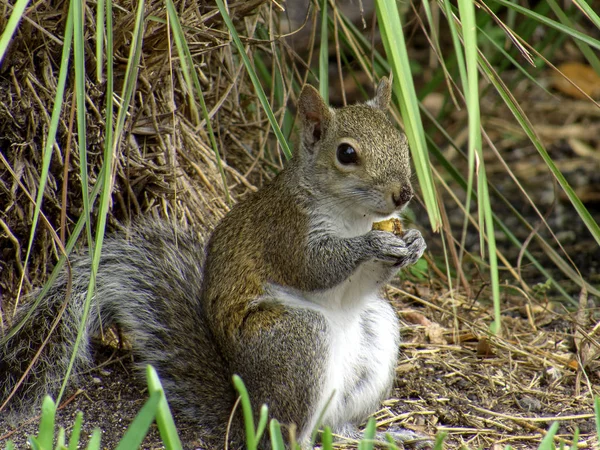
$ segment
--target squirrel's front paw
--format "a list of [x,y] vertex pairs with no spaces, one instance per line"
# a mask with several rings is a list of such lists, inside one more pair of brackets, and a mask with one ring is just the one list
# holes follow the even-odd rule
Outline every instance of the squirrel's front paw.
[[409,229],[402,237],[408,250],[408,255],[405,259],[397,264],[402,267],[416,263],[420,259],[427,247],[425,242],[419,230],[413,229]]
[[422,255],[426,247],[425,241],[418,230],[410,229],[401,237],[389,232],[381,231],[371,231],[369,234],[370,242],[373,249],[375,259],[389,263],[396,267],[400,268],[415,263]]

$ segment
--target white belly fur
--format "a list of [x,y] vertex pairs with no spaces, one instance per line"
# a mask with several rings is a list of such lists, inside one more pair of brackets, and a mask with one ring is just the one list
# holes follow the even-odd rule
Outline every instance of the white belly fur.
[[381,400],[388,394],[393,382],[395,365],[397,361],[399,338],[399,325],[395,312],[386,300],[381,297],[379,291],[387,279],[381,279],[381,266],[374,262],[364,264],[345,282],[329,290],[311,294],[280,290],[275,286],[270,286],[270,297],[290,306],[310,309],[322,313],[329,325],[329,359],[320,399],[311,420],[299,434],[300,442],[308,438],[326,406],[321,426],[327,425],[337,432],[349,424],[358,424],[376,410]]

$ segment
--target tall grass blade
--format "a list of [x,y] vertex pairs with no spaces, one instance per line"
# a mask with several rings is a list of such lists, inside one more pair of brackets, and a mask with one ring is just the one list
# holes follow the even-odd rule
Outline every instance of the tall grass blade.
[[498,75],[491,67],[487,61],[482,60],[483,62],[480,67],[482,68],[507,106],[542,158],[560,185],[584,223],[598,244],[600,245],[600,227],[594,218],[590,214],[564,176],[554,162],[534,130],[532,125],[522,109],[510,91]]
[[[458,0],[459,13],[462,24],[463,41],[467,73],[467,85],[465,91],[467,103],[469,134],[469,145],[468,149],[469,165],[468,193],[472,184],[472,176],[476,170],[477,176],[479,198],[478,203],[481,240],[481,249],[486,248],[483,239],[483,233],[485,233],[487,240],[493,303],[494,303],[494,322],[491,327],[492,333],[497,334],[500,329],[500,293],[494,224],[492,213],[482,146],[479,99],[477,31],[474,4],[472,0]],[[470,196],[467,196],[467,205],[466,212],[469,212],[468,205]],[[473,166],[477,158],[477,167]]]
[[547,26],[557,30],[574,38],[586,43],[592,47],[600,50],[600,41],[589,36],[581,32],[574,28],[571,28],[535,12],[528,8],[521,6],[515,2],[504,0],[491,0],[512,9],[525,16]]
[[590,21],[592,21],[597,28],[600,29],[600,18],[594,9],[590,6],[586,0],[573,0],[573,3],[587,16]]
[[17,0],[13,6],[13,9],[8,21],[5,29],[0,37],[0,67],[4,56],[8,48],[10,42],[18,26],[18,25],[24,14],[24,12],[30,0]]
[[259,79],[241,41],[233,23],[225,7],[223,0],[216,0],[218,8],[229,31],[240,56],[242,59],[260,102],[267,116],[272,129],[284,154],[287,159],[291,158],[292,154],[288,144],[281,130],[270,106]]
[[[574,41],[577,46],[586,59],[594,69],[596,73],[600,75],[600,61],[594,52],[587,43],[575,39]],[[547,0],[547,1],[555,15],[558,17],[561,23],[570,29],[576,28],[574,23],[558,4],[555,0]]]
[[[80,163],[80,173],[83,205],[89,249],[93,255],[93,240],[90,221],[91,213],[91,208],[89,198],[89,190],[87,152],[86,115],[85,99],[86,97],[85,80],[86,76],[85,61],[84,15],[83,3],[78,1],[73,1],[73,23],[74,57],[75,91],[76,103],[78,140]],[[56,401],[60,402],[60,394]]]
[[[113,143],[111,147],[112,130],[112,123],[107,122],[108,140],[105,145],[104,159],[102,177],[98,179],[101,187],[96,240],[91,251],[92,261],[92,271],[90,275],[90,282],[83,310],[81,322],[71,359],[61,389],[57,398],[57,403],[64,393],[84,331],[86,324],[92,297],[95,289],[95,280],[99,265],[104,236],[109,203],[111,194],[113,170],[113,156],[123,128],[125,119],[137,80],[141,51],[145,2],[141,0],[138,4],[131,49],[129,54],[122,94],[122,102],[117,117]],[[84,197],[84,205],[87,199],[88,209],[86,216],[88,224],[90,230],[89,197]],[[107,100],[107,104],[112,106],[112,94]],[[112,113],[108,113],[107,117],[112,119]]]
[[420,184],[424,201],[429,217],[432,228],[437,231],[441,226],[441,218],[434,186],[424,133],[410,67],[400,16],[395,0],[376,0],[377,15],[384,45],[394,76],[394,85],[405,126],[405,131],[410,145],[416,171]]
[[328,26],[328,0],[321,0],[321,36],[319,54],[319,91],[326,104],[329,104],[329,49]]
[[227,203],[231,205],[231,200],[226,178],[221,157],[212,126],[208,109],[206,105],[200,82],[196,71],[193,69],[194,65],[191,53],[187,44],[184,33],[172,0],[166,0],[166,4],[169,22],[170,25],[173,30],[173,34],[180,59],[182,70],[190,96],[190,104],[194,116],[197,116],[197,108],[194,99],[194,91],[196,92],[199,100],[212,148],[216,159],[224,189]]
[[[40,183],[37,192],[32,223],[29,238],[26,254],[23,266],[27,268],[38,223],[44,196],[46,185],[48,178],[53,148],[56,141],[56,136],[62,108],[67,76],[69,72],[69,66],[71,47],[73,35],[73,6],[71,1],[67,18],[64,36],[62,53],[58,79],[50,123],[43,152],[42,165],[40,176]],[[24,280],[25,270],[21,277],[17,298],[19,298]],[[15,309],[19,303],[16,301]]]
[[[97,0],[96,11],[96,78],[97,82],[101,83],[103,79],[104,49],[104,40],[105,18],[105,2],[109,3],[113,0]],[[112,59],[112,47],[107,45],[107,51],[106,55]],[[107,14],[106,19],[109,20],[109,17]],[[107,10],[109,7],[107,4],[106,6]],[[107,60],[108,67],[110,64]],[[110,20],[112,20],[111,16]]]

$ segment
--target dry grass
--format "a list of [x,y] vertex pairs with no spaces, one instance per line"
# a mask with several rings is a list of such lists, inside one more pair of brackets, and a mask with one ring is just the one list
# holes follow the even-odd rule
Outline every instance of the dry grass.
[[[117,155],[117,169],[109,223],[128,222],[140,216],[158,216],[187,225],[211,227],[228,209],[223,183],[202,121],[192,116],[174,45],[170,47],[163,1],[149,1],[146,16],[156,18],[147,21],[142,58],[134,104],[125,126],[126,133]],[[23,261],[34,209],[30,196],[35,197],[39,183],[42,154],[55,93],[67,1],[35,2],[20,27],[0,68],[0,147],[5,160],[0,163],[0,246],[3,252],[0,262],[0,297],[4,314],[9,312],[23,272]],[[255,95],[245,72],[233,56],[228,35],[215,7],[202,2],[180,2],[176,4],[200,78],[225,166],[229,189],[236,197],[252,190],[280,166],[280,161],[269,154],[270,161],[264,161],[269,128],[266,119],[254,105]],[[69,79],[42,212],[53,227],[67,236],[82,210],[76,131],[72,116],[74,107],[73,82]],[[96,181],[102,162],[104,127],[105,84],[95,79],[93,6],[88,2],[86,14],[88,173],[92,183]],[[116,92],[120,90],[136,12],[130,2],[120,1],[114,5]],[[27,269],[24,292],[44,281],[57,256],[56,246],[47,230],[42,227],[35,241],[34,255]],[[258,22],[269,28],[270,7],[262,0],[230,4],[231,13],[240,25],[241,33],[254,29]],[[270,44],[253,40],[248,47],[251,54],[260,44],[267,52]],[[0,30],[5,19],[0,19]]]

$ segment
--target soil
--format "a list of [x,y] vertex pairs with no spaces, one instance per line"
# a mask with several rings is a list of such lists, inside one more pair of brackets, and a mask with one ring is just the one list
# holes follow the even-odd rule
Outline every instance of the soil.
[[[403,324],[402,354],[396,370],[397,378],[393,393],[376,415],[380,429],[399,427],[410,429],[426,436],[441,432],[447,433],[446,448],[494,448],[510,444],[515,449],[536,449],[552,422],[559,421],[559,438],[568,442],[577,427],[580,431],[579,448],[592,448],[596,443],[592,399],[587,388],[600,382],[597,362],[592,359],[585,361],[586,375],[579,368],[587,352],[576,343],[575,318],[561,311],[553,312],[551,303],[523,303],[521,296],[505,297],[502,307],[502,337],[493,337],[486,331],[493,315],[491,307],[435,288],[408,280],[403,283],[403,289],[391,286],[387,293]],[[146,399],[145,387],[136,375],[129,353],[99,345],[98,367],[81,377],[59,409],[57,424],[68,427],[79,409],[84,413],[84,436],[88,436],[94,427],[102,430],[102,448],[114,448]],[[38,421],[34,418],[13,428],[0,416],[0,447],[10,438],[20,448],[26,448],[26,436],[36,432]],[[198,429],[174,414],[185,449],[223,447],[202,440]],[[142,445],[144,449],[163,448],[157,431],[154,427]],[[354,442],[338,442],[339,447],[356,447]]]

